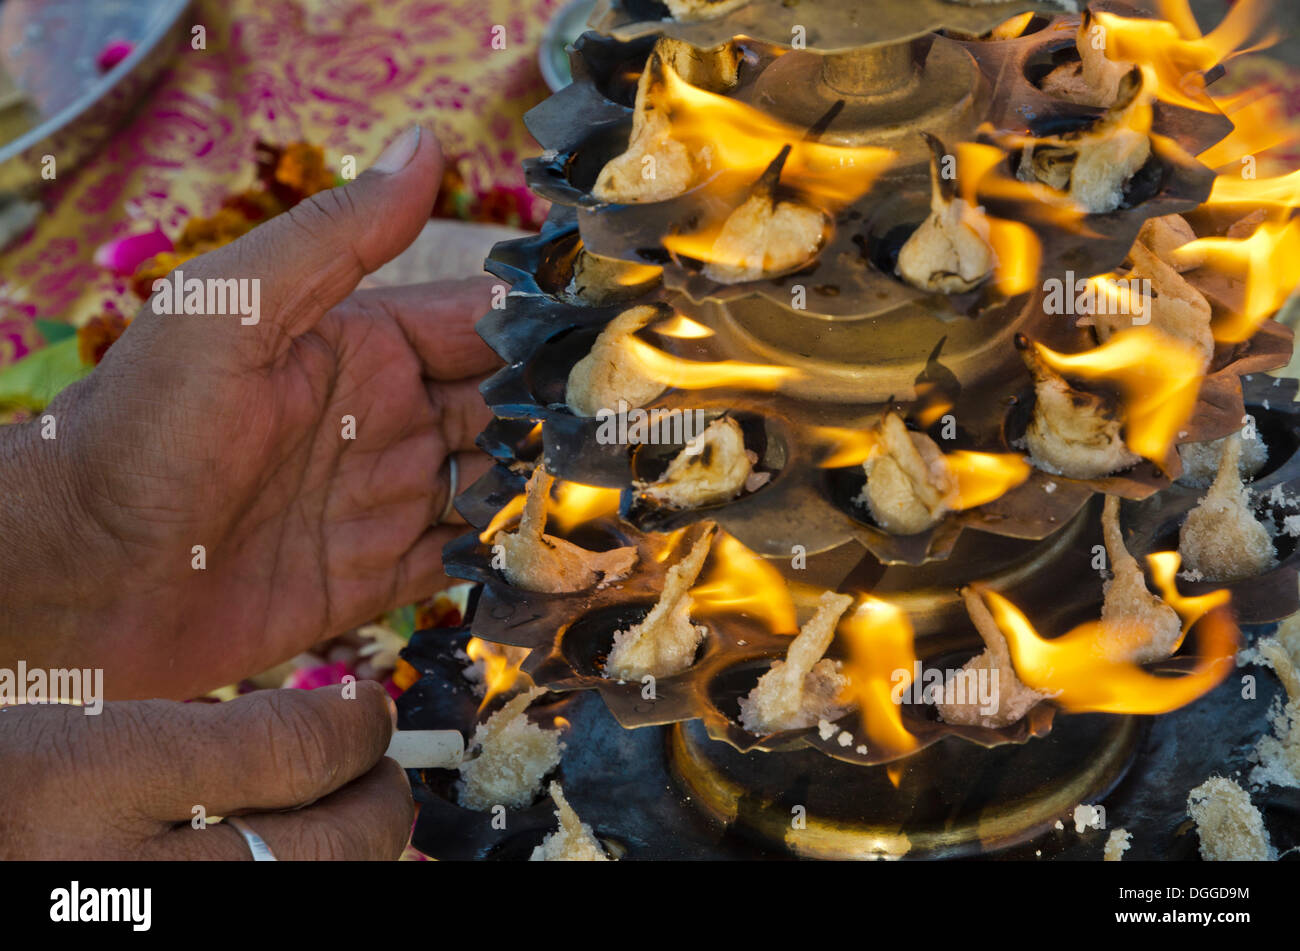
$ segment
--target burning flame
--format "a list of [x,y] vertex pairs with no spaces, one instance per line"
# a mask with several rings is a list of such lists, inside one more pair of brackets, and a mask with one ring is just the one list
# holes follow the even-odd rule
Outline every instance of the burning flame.
[[[662,536],[662,543],[654,553],[654,560],[661,564],[668,560],[669,556],[676,552],[679,544],[689,530],[689,526],[674,530]],[[686,552],[681,552],[678,557],[683,557]]]
[[[952,506],[956,511],[973,508],[998,498],[1027,479],[1032,469],[1021,455],[1010,453],[991,453],[962,450],[944,453],[944,461],[957,484],[957,498]],[[861,464],[870,458],[879,443],[879,433],[874,429],[856,429],[828,426],[813,427],[813,436],[827,444],[827,454],[817,465],[822,468],[837,468]]]
[[1042,255],[1041,243],[1032,228],[1022,222],[994,217],[982,211],[976,212],[987,198],[1015,201],[1025,214],[1040,220],[1080,232],[1088,231],[1082,224],[1086,211],[1074,201],[1041,183],[1020,181],[1002,173],[999,168],[1007,157],[1006,151],[994,145],[962,141],[955,147],[957,190],[967,205],[967,215],[977,215],[979,220],[971,221],[971,226],[981,231],[987,228],[987,237],[995,256],[993,280],[1000,292],[1009,297],[1029,291],[1036,286]]
[[480,712],[498,695],[513,689],[517,683],[523,686],[531,686],[531,678],[519,669],[529,652],[524,648],[513,648],[472,637],[466,645],[466,652],[473,661],[482,663],[485,694],[479,708]]
[[1013,39],[1021,36],[1033,20],[1035,14],[1031,11],[1008,19],[997,26],[989,34],[991,39]]
[[859,429],[831,426],[811,426],[810,430],[813,437],[824,444],[826,454],[817,465],[821,468],[841,468],[860,464],[870,457],[873,450],[879,441],[879,433],[874,429]]
[[1117,273],[1109,272],[1105,274],[1095,275],[1086,279],[1093,295],[1092,300],[1096,301],[1095,312],[1102,314],[1130,314],[1139,315],[1146,312],[1147,303],[1144,297],[1137,288],[1126,280],[1122,281]]
[[1226,609],[1227,591],[1196,598],[1179,598],[1172,582],[1178,563],[1177,553],[1163,552],[1150,557],[1164,595],[1185,620],[1184,632],[1199,621],[1201,655],[1190,672],[1176,676],[1165,676],[1152,673],[1133,663],[1107,655],[1107,631],[1100,621],[1085,623],[1050,641],[1039,636],[1023,613],[1004,597],[988,589],[979,589],[998,625],[1007,638],[1016,674],[1028,687],[1055,694],[1053,701],[1069,711],[1141,714],[1165,713],[1194,701],[1222,681],[1232,669],[1238,644],[1238,631]]
[[569,531],[581,525],[601,517],[614,514],[618,511],[621,498],[620,492],[617,488],[592,486],[574,482],[557,482],[553,494],[554,506],[548,506],[548,524],[556,526],[562,531]]
[[[547,501],[547,527],[566,532],[593,520],[616,513],[622,500],[618,489],[557,480]],[[486,544],[498,533],[518,521],[525,507],[526,494],[520,493],[504,505],[493,517],[489,524],[479,535],[480,541]]]
[[480,542],[487,544],[498,533],[517,521],[522,514],[526,501],[526,494],[520,493],[504,505],[493,517],[486,528],[479,535]]
[[1061,354],[1035,342],[1037,353],[1046,364],[1065,376],[1112,383],[1120,388],[1125,398],[1125,441],[1132,451],[1159,464],[1163,462],[1175,438],[1194,410],[1202,376],[1202,357],[1191,347],[1149,326],[1122,329],[1096,348],[1078,354]]
[[666,385],[691,389],[701,389],[736,385],[755,390],[776,390],[783,383],[801,377],[801,372],[794,367],[745,363],[737,361],[703,362],[683,360],[656,348],[634,335],[625,340],[626,352],[645,376]]
[[1260,30],[1269,15],[1267,4],[1242,0],[1234,5],[1218,26],[1207,35],[1202,35],[1187,0],[1158,0],[1158,10],[1164,20],[1128,18],[1105,12],[1094,12],[1094,29],[1102,29],[1107,58],[1142,65],[1151,90],[1162,100],[1206,112],[1211,106],[1205,93],[1204,73],[1236,56],[1275,42],[1277,34]]
[[903,725],[901,706],[893,701],[892,692],[899,688],[899,674],[905,678],[900,687],[905,691],[910,685],[916,660],[913,629],[905,612],[893,604],[864,595],[862,600],[840,625],[847,636],[849,658],[842,668],[850,683],[839,700],[857,705],[872,754],[900,756],[916,750],[920,743]]
[[1289,210],[1300,207],[1300,169],[1291,173],[1276,177],[1251,179],[1232,173],[1220,175],[1214,181],[1211,193],[1206,204],[1212,206],[1246,205],[1271,207],[1280,210]]
[[1217,318],[1212,327],[1215,340],[1233,343],[1249,339],[1263,322],[1271,317],[1293,292],[1300,280],[1294,269],[1295,262],[1300,259],[1300,220],[1292,219],[1284,222],[1263,222],[1253,234],[1246,238],[1209,237],[1192,241],[1178,249],[1177,254],[1202,254],[1218,271],[1243,281],[1245,286],[1245,298],[1240,310]]
[[673,136],[711,169],[732,174],[740,181],[748,182],[758,177],[787,144],[791,149],[781,175],[784,184],[829,203],[848,203],[865,193],[896,156],[893,150],[872,146],[852,147],[823,144],[809,139],[809,130],[786,124],[743,102],[690,85],[667,63],[663,63],[663,82],[654,104],[668,113]]
[[672,317],[653,326],[653,331],[662,335],[680,339],[701,339],[713,336],[714,330],[680,313],[674,313]]
[[656,281],[662,276],[662,267],[635,262],[620,261],[615,277],[616,284],[626,287],[638,286]]
[[957,510],[973,508],[999,498],[1008,491],[1023,483],[1030,475],[1031,467],[1023,457],[1015,454],[992,453],[958,450],[944,455],[945,464],[957,483],[957,498],[952,507]]
[[694,615],[707,616],[711,613],[733,612],[750,615],[763,622],[769,632],[795,634],[798,629],[795,607],[785,580],[777,569],[729,534],[719,533],[711,548],[711,566],[700,583],[690,591]]
[[1177,551],[1154,552],[1146,557],[1154,579],[1163,600],[1173,608],[1183,620],[1183,632],[1184,636],[1197,621],[1216,608],[1228,605],[1231,596],[1227,590],[1220,590],[1197,596],[1184,596],[1177,591],[1176,578],[1181,560]]
[[1197,158],[1205,165],[1213,169],[1219,169],[1231,164],[1240,178],[1240,162],[1247,156],[1257,157],[1270,150],[1297,141],[1297,132],[1287,118],[1284,99],[1279,94],[1262,94],[1256,90],[1250,90],[1239,95],[1216,98],[1215,103],[1231,119],[1235,128],[1225,138],[1198,154]]

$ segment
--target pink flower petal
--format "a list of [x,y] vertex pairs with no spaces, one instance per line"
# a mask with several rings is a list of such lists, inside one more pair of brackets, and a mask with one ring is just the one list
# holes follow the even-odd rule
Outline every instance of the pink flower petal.
[[101,72],[107,72],[131,54],[134,48],[132,43],[122,40],[112,40],[107,43],[96,57],[96,63]]
[[324,686],[342,683],[342,678],[349,673],[348,666],[342,662],[328,664],[300,669],[293,672],[284,683],[284,688],[313,689]]
[[128,276],[134,273],[141,264],[159,253],[170,252],[174,247],[170,239],[155,225],[154,230],[147,233],[122,237],[108,242],[98,248],[95,253],[94,258],[96,264],[111,271],[117,275]]

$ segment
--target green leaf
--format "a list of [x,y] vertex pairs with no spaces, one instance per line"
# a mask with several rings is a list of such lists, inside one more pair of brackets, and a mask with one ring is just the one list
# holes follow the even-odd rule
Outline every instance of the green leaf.
[[64,388],[89,374],[94,367],[81,363],[75,331],[73,335],[33,352],[18,362],[0,371],[0,408],[19,408],[33,412],[42,410]]
[[36,320],[34,323],[46,344],[54,344],[76,334],[76,328],[70,324],[47,320]]
[[384,617],[385,624],[400,636],[409,640],[415,630],[415,609],[412,604],[389,612]]

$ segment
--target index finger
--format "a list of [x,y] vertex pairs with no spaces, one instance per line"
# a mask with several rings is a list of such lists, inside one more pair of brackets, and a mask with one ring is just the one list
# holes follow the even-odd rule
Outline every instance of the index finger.
[[479,375],[499,367],[503,362],[484,342],[475,330],[476,323],[491,307],[493,288],[505,283],[488,275],[468,279],[360,290],[350,296],[349,301],[364,309],[376,309],[386,314],[400,326],[422,364],[424,375],[435,380],[456,380]]
[[381,685],[370,680],[310,690],[268,689],[218,704],[170,704],[166,717],[150,718],[149,728],[159,766],[168,776],[153,785],[146,808],[154,819],[176,822],[191,820],[196,805],[215,817],[243,810],[277,810],[305,805],[331,793],[369,771],[383,757],[392,732],[387,694]]

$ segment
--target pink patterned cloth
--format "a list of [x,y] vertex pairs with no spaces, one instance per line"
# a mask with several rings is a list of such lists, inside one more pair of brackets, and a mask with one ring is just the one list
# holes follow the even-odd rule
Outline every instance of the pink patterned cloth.
[[536,227],[545,205],[527,198],[519,162],[538,148],[522,126],[522,114],[548,94],[537,67],[537,47],[545,25],[561,0],[536,0],[525,5],[509,0],[201,0],[191,11],[192,22],[206,27],[207,49],[184,49],[129,122],[91,160],[56,182],[44,196],[46,213],[30,234],[0,257],[0,367],[40,345],[37,318],[80,324],[109,308],[131,314],[138,305],[125,280],[96,265],[94,251],[109,240],[159,227],[175,238],[188,216],[213,214],[224,196],[250,186],[254,178],[254,143],[306,141],[323,146],[333,168],[350,154],[360,170],[398,133],[417,120],[433,127],[472,192],[500,197],[519,210],[520,225]]

